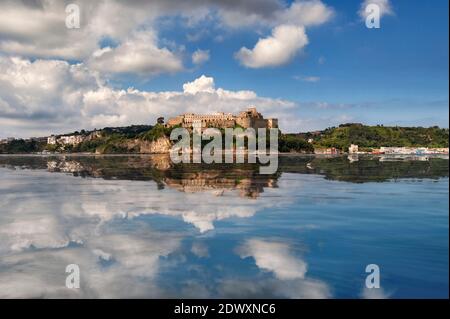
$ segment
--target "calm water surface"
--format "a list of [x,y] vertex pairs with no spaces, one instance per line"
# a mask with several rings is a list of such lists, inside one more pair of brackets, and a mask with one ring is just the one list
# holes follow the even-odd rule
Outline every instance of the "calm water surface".
[[[53,157],[31,156],[0,156],[0,297],[87,298],[129,297],[210,298],[412,298],[425,297],[448,298],[449,284],[449,189],[448,158],[333,157],[327,158],[288,156],[280,158],[279,172],[272,175],[260,175],[254,165],[213,166],[171,165],[167,158],[160,156],[117,156],[103,157],[85,156]],[[376,263],[381,269],[381,289],[365,289],[365,266]],[[81,271],[81,289],[65,288],[67,264],[78,264]]]

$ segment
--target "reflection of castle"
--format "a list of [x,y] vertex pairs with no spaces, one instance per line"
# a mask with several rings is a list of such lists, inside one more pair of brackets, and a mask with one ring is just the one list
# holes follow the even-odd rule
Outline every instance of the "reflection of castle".
[[168,127],[172,127],[180,124],[183,127],[190,128],[197,125],[203,127],[231,128],[238,125],[244,128],[278,128],[278,120],[273,118],[268,119],[264,119],[260,112],[259,114],[255,107],[251,107],[244,111],[240,112],[237,116],[230,113],[221,113],[200,115],[191,113],[180,115],[173,118],[169,119],[166,125]]
[[[187,193],[210,192],[221,195],[226,191],[238,191],[240,197],[256,198],[267,188],[277,187],[277,176],[260,175],[252,168],[235,168],[231,167],[225,170],[221,167],[198,167],[194,165],[181,165],[174,167],[166,153],[149,157],[129,157],[122,163],[118,161],[119,158],[99,157],[97,161],[91,161],[87,158],[80,157],[75,159],[62,157],[46,160],[47,171],[70,173],[79,176],[113,179],[128,179],[153,180],[159,184]],[[115,169],[108,170],[113,160]]]
[[213,191],[218,195],[222,195],[225,190],[238,190],[241,197],[257,198],[264,190],[267,187],[271,188],[276,187],[276,179],[267,177],[257,178],[249,176],[238,180],[233,178],[221,177],[217,173],[209,172],[204,173],[198,172],[195,178],[191,176],[184,176],[181,178],[172,178],[168,177],[163,180],[165,184],[171,188],[173,188],[183,192],[192,193],[198,192]]

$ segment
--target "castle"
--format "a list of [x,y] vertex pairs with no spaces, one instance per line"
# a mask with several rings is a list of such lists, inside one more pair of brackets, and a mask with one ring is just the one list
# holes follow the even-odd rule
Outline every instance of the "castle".
[[274,118],[264,119],[260,112],[259,114],[255,107],[249,107],[247,110],[240,112],[237,116],[230,113],[226,113],[204,114],[206,115],[198,114],[188,113],[171,118],[166,122],[166,127],[180,126],[185,128],[200,127],[204,128],[208,127],[223,128],[232,128],[238,125],[244,128],[278,128],[278,120]]

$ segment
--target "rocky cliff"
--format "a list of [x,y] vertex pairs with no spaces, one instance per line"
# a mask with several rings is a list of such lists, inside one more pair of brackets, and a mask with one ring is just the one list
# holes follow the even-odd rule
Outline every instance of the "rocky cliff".
[[136,140],[138,141],[139,153],[148,154],[146,153],[153,154],[169,153],[169,152],[172,145],[171,141],[166,137],[164,136],[159,138],[154,141]]
[[101,145],[95,149],[95,154],[106,154],[129,153],[152,154],[168,154],[172,145],[171,141],[165,136],[152,141],[141,139],[131,139],[116,141],[109,141]]

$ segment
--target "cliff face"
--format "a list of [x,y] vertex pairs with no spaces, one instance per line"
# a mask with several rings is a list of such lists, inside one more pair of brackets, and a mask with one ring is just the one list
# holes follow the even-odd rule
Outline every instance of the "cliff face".
[[98,154],[108,154],[129,153],[152,154],[168,154],[172,145],[171,141],[165,136],[157,139],[153,141],[148,141],[141,139],[129,139],[124,141],[116,142],[110,142],[107,144],[96,148],[95,153]]
[[159,153],[157,154],[165,153],[169,153],[170,149],[172,145],[170,140],[166,137],[161,137],[154,141],[147,141],[139,140],[138,143],[139,149],[139,153],[148,153],[152,154]]

